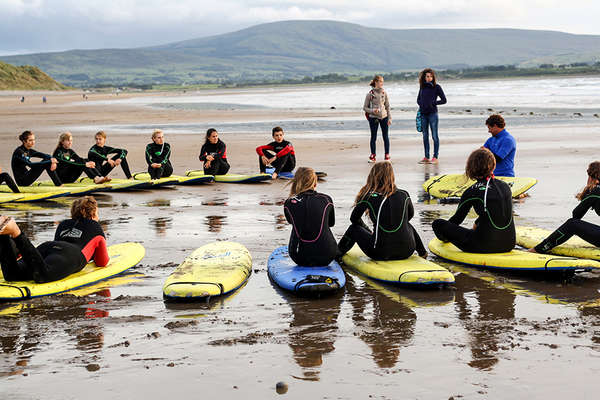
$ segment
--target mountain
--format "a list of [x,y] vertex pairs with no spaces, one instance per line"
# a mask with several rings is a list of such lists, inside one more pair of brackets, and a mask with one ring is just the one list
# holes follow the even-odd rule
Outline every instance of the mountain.
[[473,66],[515,64],[525,66],[538,65],[540,60],[550,64],[553,60],[588,61],[600,59],[600,36],[570,34],[561,32],[508,29],[382,29],[335,21],[282,21],[254,26],[236,32],[150,47],[126,49],[75,50],[60,52],[0,57],[1,60],[15,64],[30,64],[42,68],[60,80],[71,85],[109,83],[196,83],[222,80],[245,81],[311,76],[329,73],[363,74],[377,72],[395,72],[418,69],[428,66],[441,68],[453,65]]
[[26,65],[18,67],[0,61],[0,90],[58,90],[67,89],[67,87],[53,79],[41,70],[39,68]]

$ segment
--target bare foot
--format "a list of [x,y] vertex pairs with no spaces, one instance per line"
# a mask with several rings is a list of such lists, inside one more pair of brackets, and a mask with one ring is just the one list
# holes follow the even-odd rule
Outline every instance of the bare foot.
[[10,235],[11,238],[15,238],[21,234],[21,230],[20,229],[16,223],[11,217],[7,217],[7,219],[3,221],[0,225],[2,225],[2,228],[0,230],[0,235]]
[[537,253],[538,252],[534,249],[536,248],[530,248],[530,249],[526,251],[533,253]]
[[93,181],[94,181],[95,184],[100,184],[104,182],[102,177],[94,177]]
[[277,179],[278,175],[277,173],[273,173],[272,176],[272,178],[273,180]]
[[104,177],[104,182],[107,183],[111,181],[113,179],[107,176]]

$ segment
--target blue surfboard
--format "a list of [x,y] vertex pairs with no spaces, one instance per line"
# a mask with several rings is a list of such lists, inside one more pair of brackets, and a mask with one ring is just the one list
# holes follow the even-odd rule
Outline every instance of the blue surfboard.
[[[285,171],[279,173],[278,177],[282,179],[293,179],[294,177],[294,172],[285,172]],[[318,179],[322,179],[326,177],[328,173],[321,171],[317,171],[315,172],[316,174]],[[273,174],[275,170],[274,168],[266,168],[266,173],[269,174]]]
[[283,246],[274,250],[270,256],[267,264],[268,274],[272,281],[282,289],[304,295],[321,295],[333,293],[345,286],[346,280],[344,272],[339,264],[335,260],[326,266],[298,266],[289,256],[287,246]]

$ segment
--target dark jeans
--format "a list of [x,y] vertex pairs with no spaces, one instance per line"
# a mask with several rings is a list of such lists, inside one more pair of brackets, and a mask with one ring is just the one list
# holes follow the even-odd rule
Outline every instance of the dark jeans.
[[203,169],[205,175],[224,175],[229,171],[230,167],[230,166],[227,161],[221,158],[217,159],[215,159],[211,162],[211,166],[208,168],[204,167]]
[[55,186],[59,186],[63,183],[58,176],[57,171],[51,171],[51,164],[45,164],[43,165],[37,165],[33,166],[22,176],[15,176],[16,183],[21,186],[29,186],[38,179],[43,172],[46,171],[53,182]]
[[549,236],[539,244],[535,246],[535,250],[539,253],[545,253],[557,246],[565,242],[574,235],[597,247],[600,247],[600,227],[594,224],[584,221],[578,219],[570,218]]
[[[121,159],[121,167],[127,179],[130,179],[132,176],[126,158],[122,158],[124,159]],[[107,162],[100,167],[100,174],[103,176],[107,176],[115,167],[112,166]]]
[[159,168],[154,168],[150,166],[148,168],[148,173],[150,174],[150,178],[153,179],[158,179],[171,176],[173,172],[173,169],[169,161],[168,163],[164,164]]
[[[290,172],[294,170],[296,162],[294,155],[289,153],[277,159],[271,163],[272,167],[276,170],[274,172],[278,174],[281,172]],[[266,165],[264,165],[260,156],[259,157],[259,166],[261,174],[266,172]],[[273,155],[264,154],[267,158],[271,158]]]
[[433,157],[438,159],[439,151],[438,122],[438,113],[424,114],[421,115],[422,123],[422,129],[424,149],[425,157],[429,158],[430,154],[429,137],[429,130],[431,127],[431,134],[434,144],[434,148]]
[[66,183],[72,183],[76,181],[80,176],[83,172],[91,179],[101,176],[99,171],[95,168],[91,168],[83,166],[74,165],[70,165],[67,167],[57,168],[56,172],[61,182]]
[[389,136],[388,133],[389,128],[388,123],[388,117],[382,119],[374,118],[368,118],[371,135],[370,142],[370,146],[371,154],[376,154],[376,143],[378,127],[379,125],[381,126],[382,136],[383,137],[385,154],[389,154],[390,150]]
[[15,193],[20,193],[19,189],[14,181],[11,176],[7,173],[0,173],[0,184],[4,183]]

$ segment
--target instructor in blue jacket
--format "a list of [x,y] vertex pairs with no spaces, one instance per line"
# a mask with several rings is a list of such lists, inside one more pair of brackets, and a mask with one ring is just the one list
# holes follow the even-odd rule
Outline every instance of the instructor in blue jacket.
[[501,115],[495,114],[489,117],[486,121],[488,131],[492,136],[487,140],[483,146],[491,151],[495,157],[496,161],[496,167],[494,171],[494,176],[499,176],[514,177],[514,159],[516,151],[516,140],[509,132],[505,130],[505,120]]

